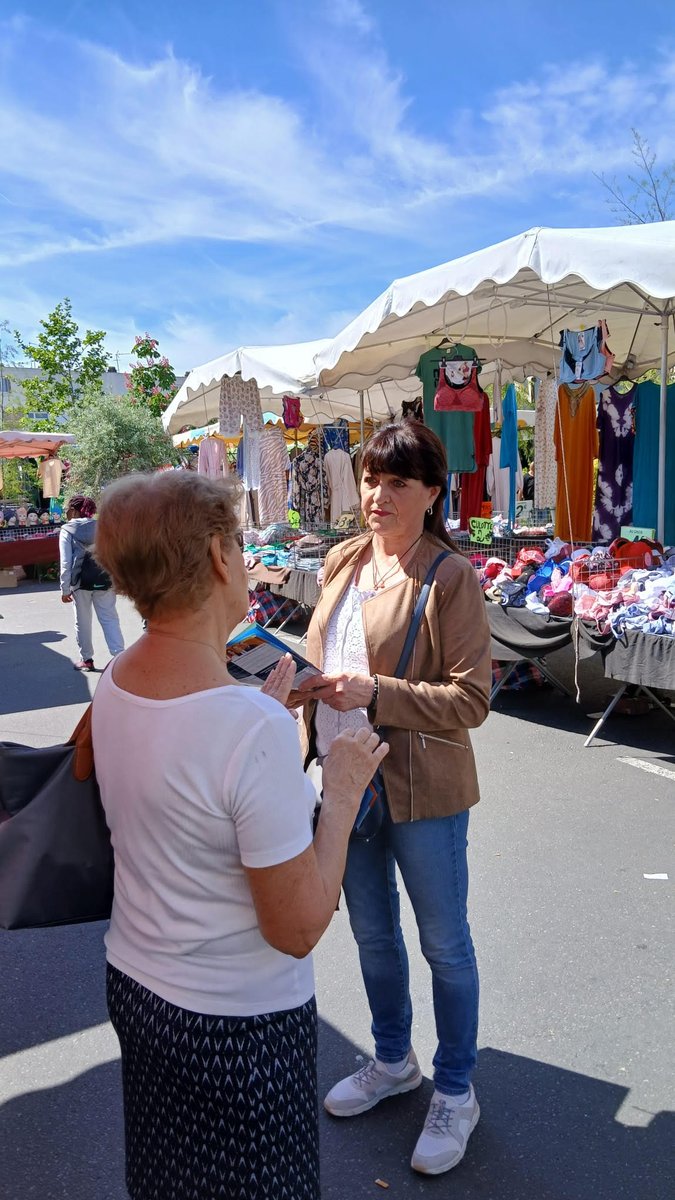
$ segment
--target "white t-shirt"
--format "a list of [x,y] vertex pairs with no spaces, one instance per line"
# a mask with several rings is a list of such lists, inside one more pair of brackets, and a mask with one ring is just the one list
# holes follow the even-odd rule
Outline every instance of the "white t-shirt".
[[302,853],[312,841],[311,818],[315,801],[315,790],[303,774],[298,736],[294,721],[278,702],[251,689],[233,685],[163,701],[137,697],[116,686],[110,669],[99,681],[93,707],[93,736],[96,771],[115,853],[115,887],[112,917],[106,940],[108,962],[171,1003],[199,1013],[248,1016],[300,1007],[314,994],[312,957],[297,960],[270,947],[260,932],[244,868],[278,865]]

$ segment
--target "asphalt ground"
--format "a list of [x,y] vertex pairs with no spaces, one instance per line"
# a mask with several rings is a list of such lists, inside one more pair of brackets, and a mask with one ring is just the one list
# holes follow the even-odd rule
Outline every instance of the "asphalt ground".
[[[463,1163],[448,1175],[426,1180],[410,1171],[409,1160],[432,1090],[429,1074],[435,1046],[429,970],[421,956],[412,912],[404,898],[403,917],[411,960],[415,1048],[426,1076],[423,1087],[348,1122],[321,1116],[323,1200],[356,1200],[361,1197],[457,1196],[473,1200],[668,1200],[674,1196],[673,914],[675,771],[675,727],[663,713],[613,718],[591,749],[582,748],[592,724],[588,714],[601,708],[610,691],[595,660],[581,666],[582,704],[578,706],[547,687],[504,693],[474,739],[483,794],[470,823],[471,921],[481,974],[480,1053],[475,1085],[483,1113]],[[4,1200],[124,1200],[121,1092],[117,1044],[105,1010],[103,925],[0,934],[0,1197]],[[72,614],[53,585],[24,584],[0,597],[0,739],[39,745],[64,740],[76,723],[98,679],[73,672]],[[319,1095],[360,1064],[371,1052],[368,1015],[345,909],[340,910],[315,954],[320,1025]],[[119,603],[126,639],[138,637],[141,622],[129,604]],[[554,668],[569,683],[575,674],[572,659],[561,654]],[[97,666],[108,660],[98,628],[94,629]]]

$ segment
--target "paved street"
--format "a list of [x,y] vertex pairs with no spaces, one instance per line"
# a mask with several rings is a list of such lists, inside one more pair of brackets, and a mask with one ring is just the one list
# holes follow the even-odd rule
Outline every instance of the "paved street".
[[[582,707],[546,689],[503,694],[488,721],[474,736],[484,799],[471,816],[472,928],[479,956],[482,990],[479,1067],[475,1082],[483,1114],[464,1161],[451,1175],[424,1181],[407,1165],[432,1091],[429,1079],[434,1040],[429,974],[418,948],[412,914],[404,907],[415,1006],[414,1045],[427,1078],[423,1087],[348,1123],[321,1117],[324,1200],[358,1200],[362,1197],[456,1196],[471,1200],[671,1200],[675,1143],[672,980],[675,780],[675,727],[664,714],[615,718],[593,748],[583,749],[584,738],[607,691],[595,664],[582,664]],[[124,1200],[120,1082],[116,1040],[106,1021],[102,925],[0,935],[0,1188],[1,1200]],[[73,672],[72,614],[53,585],[26,585],[0,596],[0,738],[38,745],[63,740],[75,724],[98,678]],[[339,912],[316,954],[317,992],[321,1022],[319,1094],[370,1052],[367,1012],[345,911]],[[140,633],[140,621],[129,605],[120,604],[127,639]],[[98,627],[94,638],[98,665],[107,661]],[[374,1180],[390,1183],[385,1193]],[[572,673],[569,659],[559,669]]]

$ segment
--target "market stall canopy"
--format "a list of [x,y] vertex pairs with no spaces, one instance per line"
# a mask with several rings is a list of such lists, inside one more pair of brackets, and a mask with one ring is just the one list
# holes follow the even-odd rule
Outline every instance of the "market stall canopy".
[[[263,410],[281,415],[283,395],[299,395],[305,420],[315,424],[326,424],[341,416],[353,422],[360,419],[361,409],[359,391],[363,391],[363,410],[365,419],[376,423],[400,416],[403,402],[412,400],[421,395],[421,382],[407,370],[404,377],[364,382],[358,390],[345,387],[325,388],[317,385],[313,367],[315,348],[329,345],[327,340],[290,346],[257,347],[235,351],[191,371],[180,390],[163,415],[164,427],[172,434],[189,425],[204,426],[217,420],[218,416],[221,379],[241,365],[243,379],[256,378],[260,390]],[[519,369],[519,375],[531,349],[523,345],[513,349],[508,361]],[[493,380],[495,363],[484,365],[481,381],[485,387]],[[281,371],[281,365],[307,373],[294,379]]]
[[326,346],[328,338],[286,345],[239,347],[191,371],[162,417],[164,428],[173,434],[186,425],[195,424],[204,425],[218,418],[221,379],[241,375],[245,381],[255,379],[259,388],[263,409],[280,411],[281,400],[285,394],[298,395],[315,382],[314,359],[317,353]]
[[44,457],[58,450],[63,444],[75,444],[75,436],[66,434],[16,431],[0,431],[0,458]]
[[[299,396],[306,421],[324,425],[338,417],[359,420],[361,409],[358,391],[342,388],[328,390],[317,387],[314,371],[314,359],[317,352],[328,344],[329,338],[317,341],[291,345],[242,348],[222,356],[190,372],[172,403],[163,415],[164,427],[172,433],[192,423],[203,425],[218,419],[221,378],[240,372],[243,379],[255,378],[260,391],[263,410],[281,415],[283,396],[287,394]],[[420,384],[416,377],[406,379],[381,381],[369,388],[364,388],[364,414],[367,419],[381,421],[400,414],[403,401],[412,400],[420,393]]]
[[607,319],[618,375],[626,367],[633,376],[660,363],[663,343],[661,317],[672,323],[675,306],[675,222],[596,229],[534,229],[503,242],[394,282],[317,354],[315,365],[319,383],[327,387],[367,388],[378,379],[408,376],[423,352],[440,344],[444,338],[472,345],[484,360],[497,360],[535,375],[537,365],[551,368],[559,359],[559,333],[564,327],[589,327],[602,317]]

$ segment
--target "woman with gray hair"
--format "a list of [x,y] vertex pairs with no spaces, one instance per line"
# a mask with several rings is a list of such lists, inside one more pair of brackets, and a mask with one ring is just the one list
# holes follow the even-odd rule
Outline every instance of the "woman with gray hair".
[[318,1128],[315,1066],[317,1026],[311,951],[328,925],[338,902],[349,834],[364,790],[388,750],[371,731],[350,732],[336,738],[325,762],[322,818],[313,836],[314,790],[303,773],[297,728],[285,707],[296,672],[289,655],[279,663],[262,692],[234,684],[228,673],[224,647],[248,608],[248,584],[236,514],[237,485],[186,472],[125,478],[105,490],[98,526],[96,555],[122,594],[129,595],[148,624],[144,633],[102,677],[93,704],[93,735],[96,770],[115,855],[115,890],[107,945],[109,1011],[121,1045],[128,1189],[132,1200],[210,1200],[315,1200],[319,1197]]

